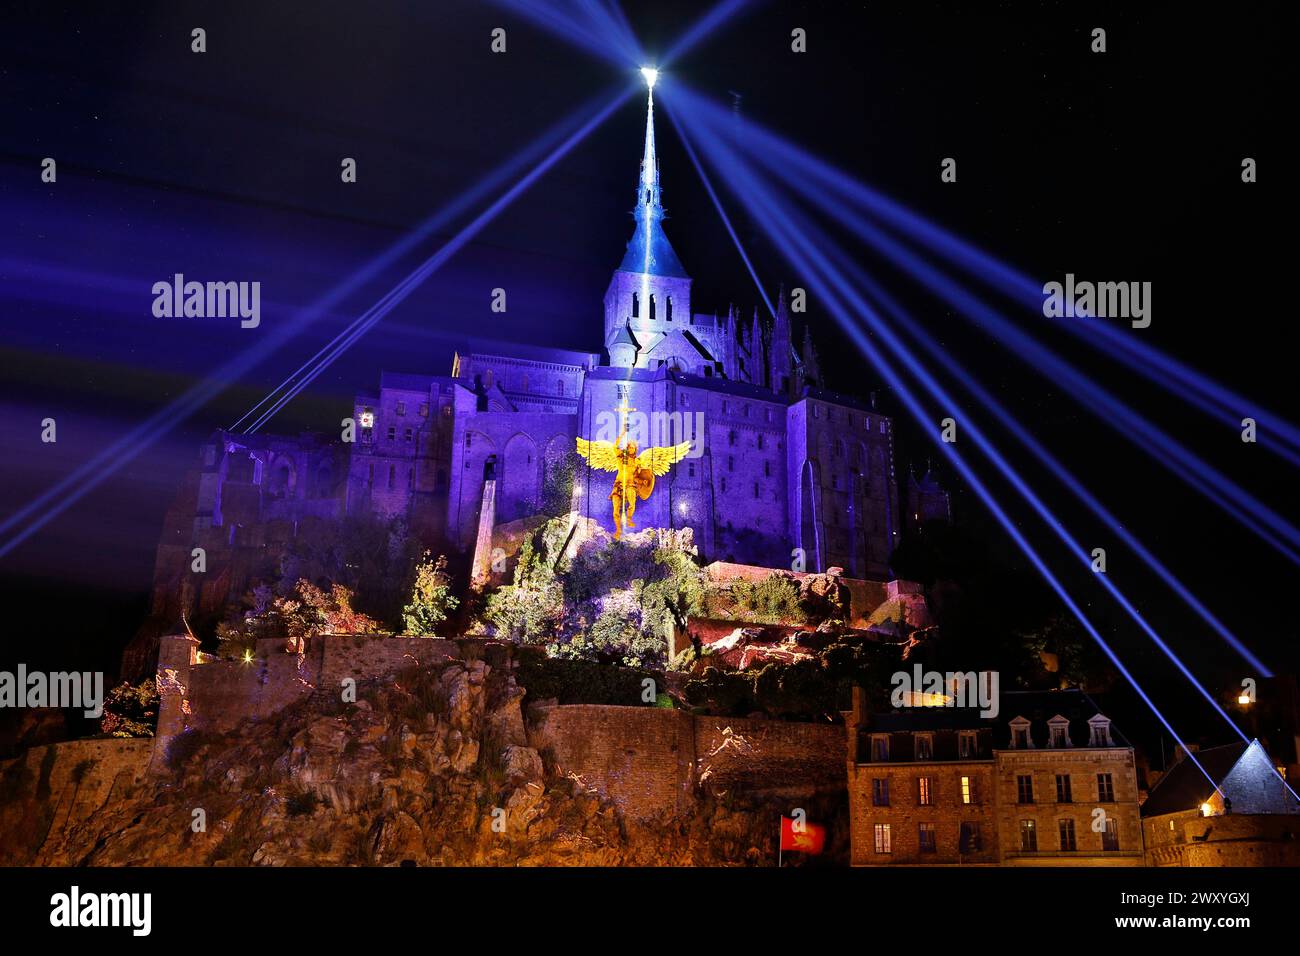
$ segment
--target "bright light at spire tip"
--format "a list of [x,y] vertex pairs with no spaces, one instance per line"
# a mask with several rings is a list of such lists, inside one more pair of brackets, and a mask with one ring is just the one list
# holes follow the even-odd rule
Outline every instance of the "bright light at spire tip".
[[658,70],[654,67],[647,66],[641,68],[640,71],[646,82],[649,89],[653,89],[658,77]]

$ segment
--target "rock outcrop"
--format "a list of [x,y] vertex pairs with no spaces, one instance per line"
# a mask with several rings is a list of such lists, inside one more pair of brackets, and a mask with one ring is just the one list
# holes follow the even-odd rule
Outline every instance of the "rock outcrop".
[[[653,820],[627,817],[600,793],[529,745],[521,703],[524,693],[509,669],[459,659],[409,667],[388,680],[361,683],[355,703],[318,691],[271,716],[245,720],[228,732],[188,732],[174,741],[164,770],[147,774],[145,741],[94,741],[97,750],[79,758],[73,771],[61,771],[52,752],[0,764],[0,865],[683,865],[769,864],[774,861],[778,816],[791,809],[788,792],[780,802],[731,782],[723,793],[702,782],[688,812],[675,809]],[[810,793],[802,803],[817,818],[843,822],[843,796]],[[140,772],[106,764],[125,761]]]

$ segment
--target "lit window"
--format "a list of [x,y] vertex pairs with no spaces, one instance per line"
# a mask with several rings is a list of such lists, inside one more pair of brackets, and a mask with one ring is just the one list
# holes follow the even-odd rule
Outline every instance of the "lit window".
[[891,824],[876,824],[874,827],[874,838],[875,852],[878,854],[890,854],[892,851],[891,840]]
[[918,805],[923,806],[928,806],[932,804],[932,778],[928,777],[918,777]]
[[976,803],[976,783],[974,778],[969,776],[963,776],[960,778],[961,790],[961,800],[964,805],[972,805]]

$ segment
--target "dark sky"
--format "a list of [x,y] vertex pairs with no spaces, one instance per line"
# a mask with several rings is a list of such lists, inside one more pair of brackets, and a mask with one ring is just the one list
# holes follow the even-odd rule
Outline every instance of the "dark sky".
[[[9,514],[386,248],[579,105],[634,78],[634,62],[621,71],[487,2],[439,2],[74,4],[66,14],[38,2],[10,4],[0,34],[0,288],[4,513]],[[1144,339],[1281,413],[1295,416],[1293,356],[1276,301],[1292,270],[1279,219],[1295,202],[1277,133],[1292,111],[1282,92],[1295,86],[1281,4],[1250,4],[1203,17],[1182,4],[770,2],[722,27],[672,66],[672,77],[739,109],[1032,276],[1153,281],[1154,320]],[[603,290],[628,238],[644,116],[639,96],[618,111],[279,416],[273,429],[334,429],[355,390],[374,387],[381,369],[446,373],[454,346],[467,335],[598,350]],[[1296,625],[1261,596],[1295,583],[1294,569],[1088,415],[1071,396],[975,334],[926,292],[885,268],[873,273],[1211,605],[1252,641],[1294,663]],[[121,596],[147,591],[161,518],[206,432],[227,425],[440,244],[433,238],[173,429],[0,562],[5,580],[52,595],[92,588]],[[753,309],[757,294],[667,121],[659,123],[660,155],[669,237],[694,279],[695,311]],[[1057,339],[1068,357],[1294,521],[1294,478],[1260,449],[1229,448],[1220,429],[1069,339]],[[231,320],[154,319],[150,286],[178,271],[194,278],[262,281],[263,329],[243,331]],[[1112,568],[1162,628],[1210,654],[1197,625],[1129,557],[1112,550]],[[647,52],[654,58],[700,14],[704,3],[623,3]],[[815,303],[809,316],[833,387],[862,392],[873,384],[861,358]],[[731,202],[739,229],[766,284],[799,284],[786,259]],[[901,463],[935,455],[909,423],[901,423]],[[1097,530],[1046,483],[1043,495],[1087,537]],[[986,519],[969,493],[955,486],[957,510],[977,528]],[[945,155],[959,158],[959,183],[940,184],[937,164]],[[39,421],[51,415],[60,423],[57,445],[39,443]],[[506,316],[488,311],[490,289],[502,285],[510,295]],[[1240,183],[1241,157],[1259,158],[1260,183]],[[359,183],[339,183],[339,160],[358,158]],[[489,30],[507,27],[508,54],[489,52]],[[1108,53],[1088,52],[1092,27],[1108,29]],[[58,159],[58,184],[40,183],[39,160]],[[808,30],[808,53],[790,53],[790,29]],[[208,53],[190,53],[192,27],[207,29]]]

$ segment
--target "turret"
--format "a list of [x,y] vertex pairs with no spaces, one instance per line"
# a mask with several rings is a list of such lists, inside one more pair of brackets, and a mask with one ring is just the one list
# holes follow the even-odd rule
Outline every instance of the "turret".
[[772,329],[769,351],[769,373],[768,384],[774,393],[792,395],[794,391],[794,362],[791,327],[788,309],[782,287],[780,292]]

